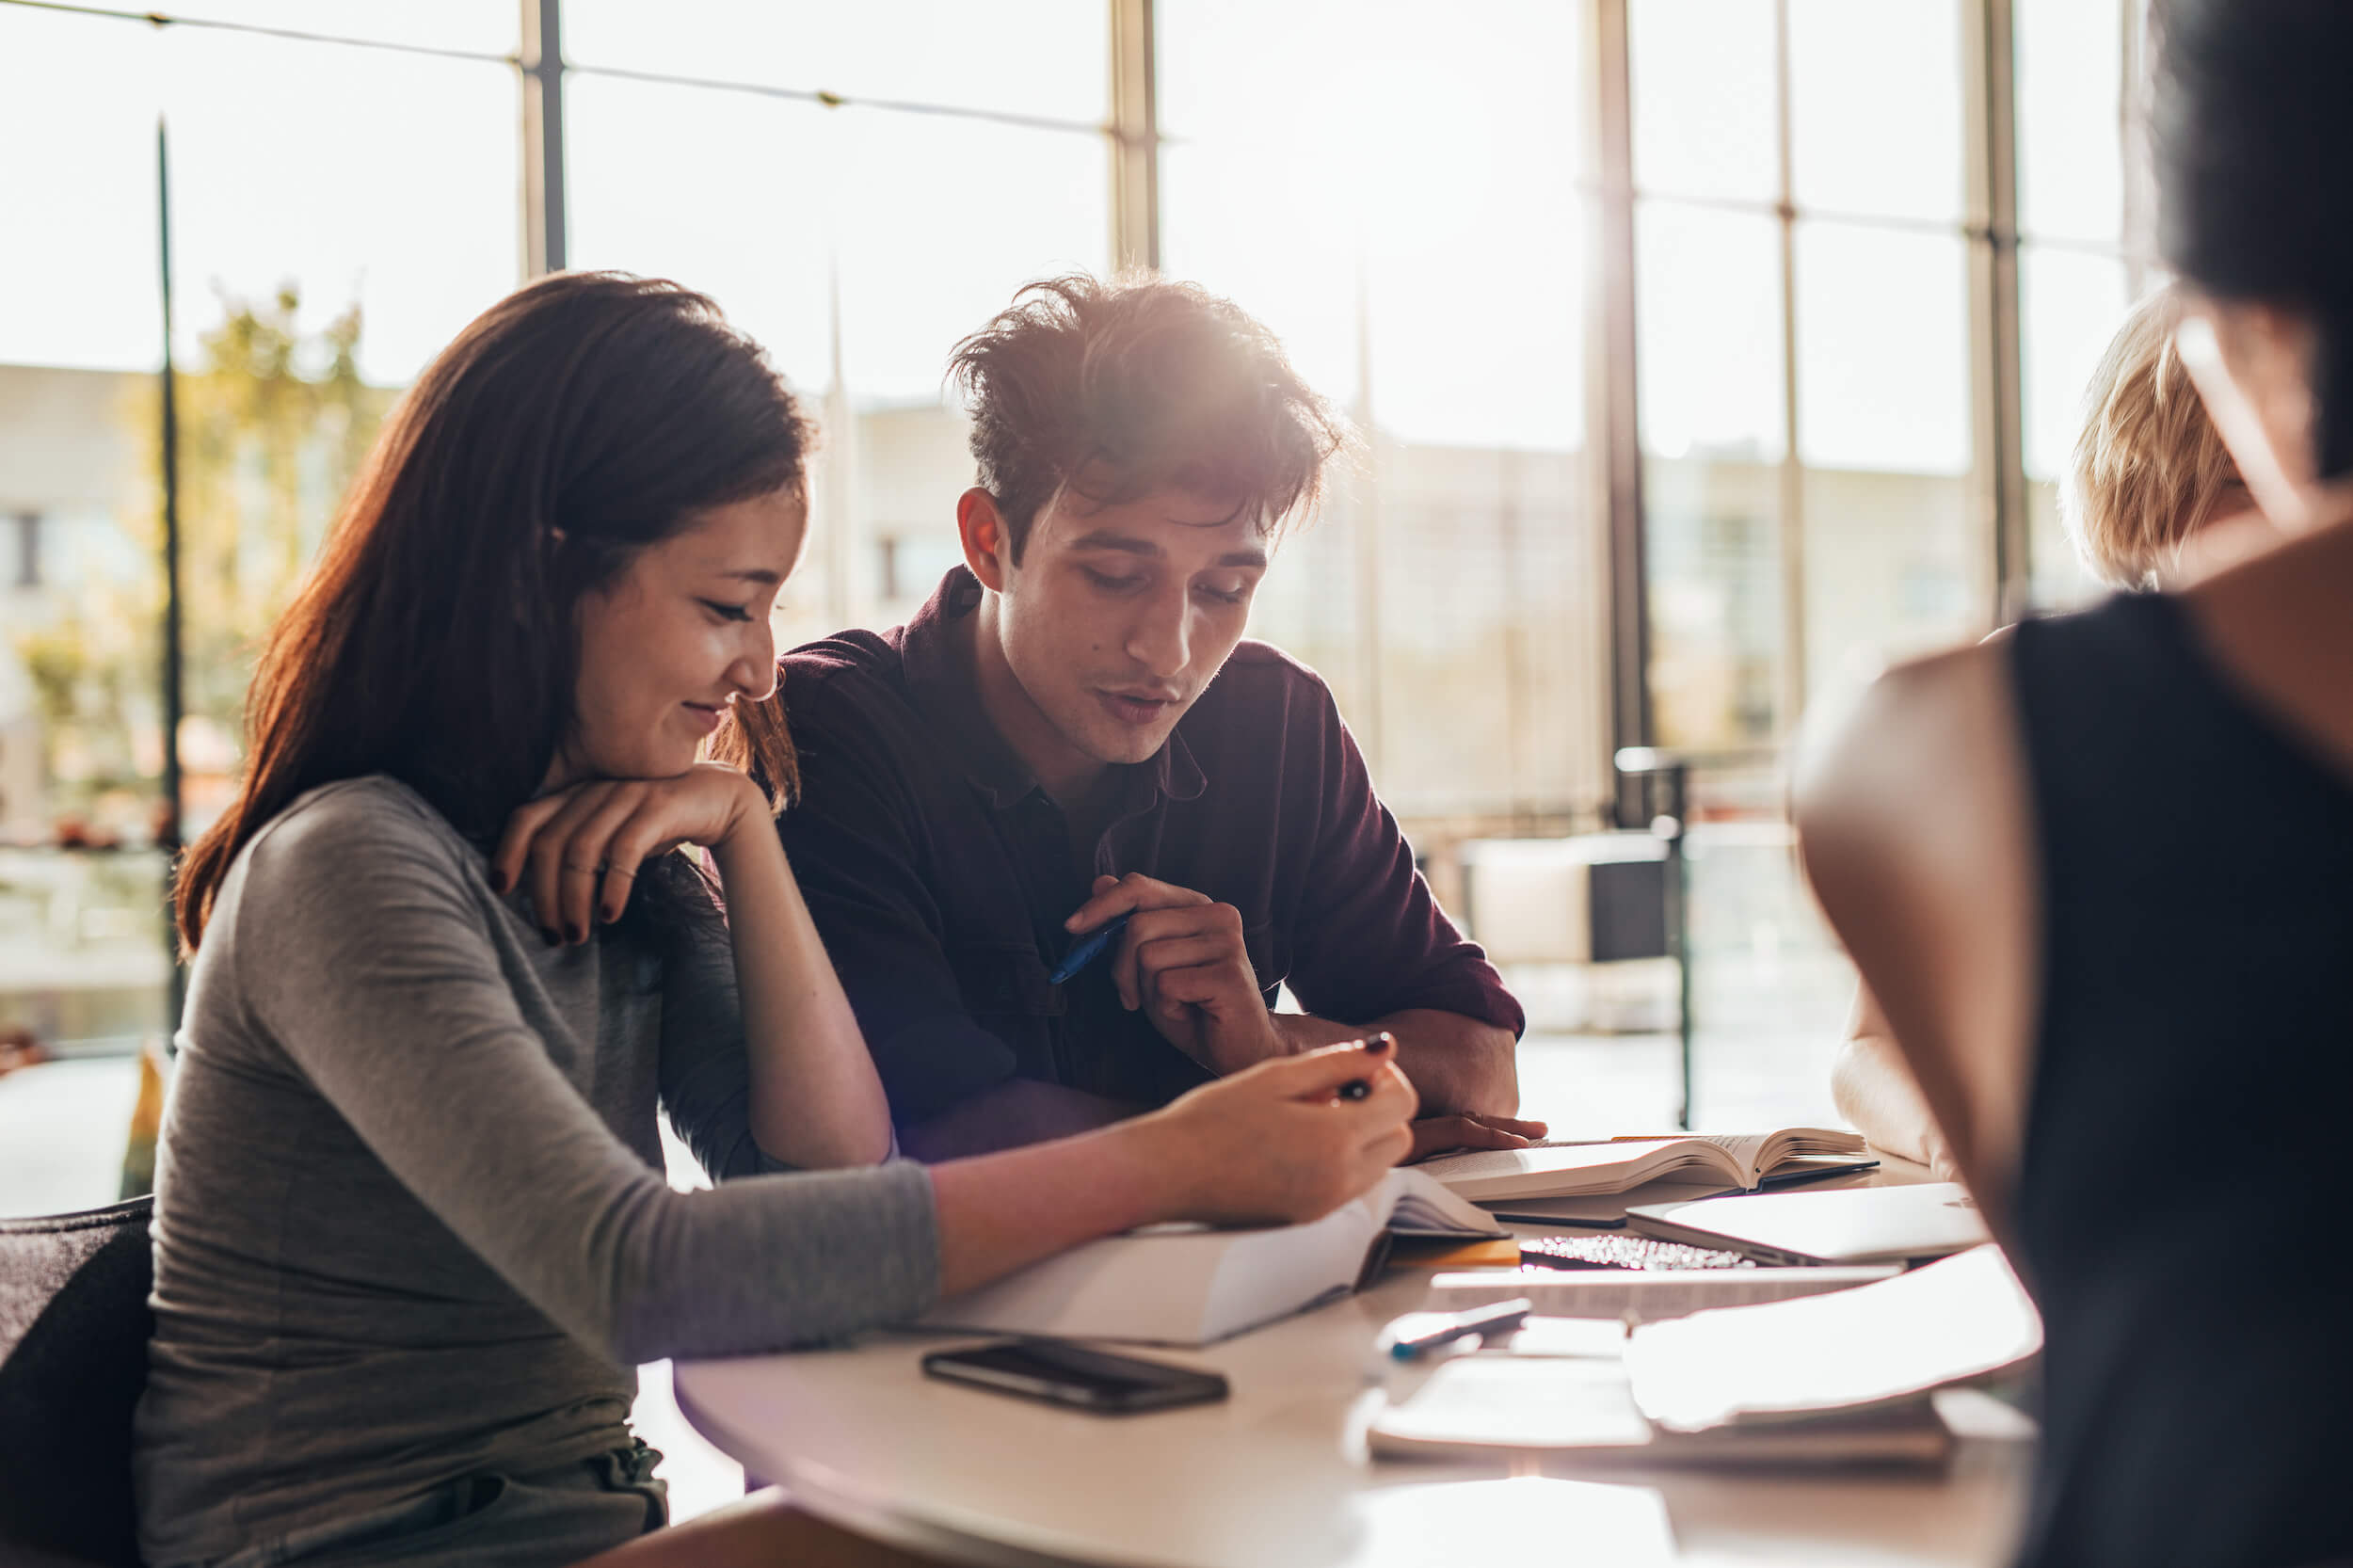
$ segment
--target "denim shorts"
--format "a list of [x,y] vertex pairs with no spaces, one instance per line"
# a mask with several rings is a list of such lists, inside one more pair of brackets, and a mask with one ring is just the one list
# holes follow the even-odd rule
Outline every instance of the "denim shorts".
[[667,1484],[653,1475],[662,1454],[641,1442],[578,1462],[527,1474],[483,1472],[461,1477],[421,1495],[346,1519],[310,1528],[242,1549],[211,1568],[365,1568],[396,1564],[410,1568],[459,1563],[485,1568],[561,1568],[667,1524]]

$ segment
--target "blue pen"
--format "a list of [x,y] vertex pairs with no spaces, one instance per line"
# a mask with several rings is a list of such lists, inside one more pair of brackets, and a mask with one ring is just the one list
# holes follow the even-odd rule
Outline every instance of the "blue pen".
[[1133,911],[1119,915],[1080,940],[1066,953],[1061,963],[1049,975],[1049,984],[1060,984],[1067,982],[1110,948],[1130,919]]

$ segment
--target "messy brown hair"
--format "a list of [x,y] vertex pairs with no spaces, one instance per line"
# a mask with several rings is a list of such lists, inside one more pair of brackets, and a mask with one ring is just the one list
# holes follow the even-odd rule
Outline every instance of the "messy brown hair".
[[1326,463],[1349,441],[1345,423],[1290,365],[1277,339],[1241,308],[1193,284],[1145,277],[1108,281],[1075,274],[1028,284],[1008,308],[953,349],[949,377],[968,402],[978,477],[1005,522],[1016,562],[1036,515],[1067,487],[1097,504],[1116,504],[1168,487],[1227,502],[1271,535],[1320,500]]

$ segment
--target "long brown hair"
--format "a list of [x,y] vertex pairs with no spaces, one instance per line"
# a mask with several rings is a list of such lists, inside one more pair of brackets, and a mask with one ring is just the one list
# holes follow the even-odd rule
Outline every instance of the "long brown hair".
[[237,852],[301,792],[333,780],[381,771],[414,787],[463,834],[487,844],[540,785],[570,724],[579,657],[574,612],[583,594],[612,580],[638,551],[679,531],[697,511],[802,484],[809,429],[759,345],[729,327],[710,299],[671,283],[610,272],[540,279],[489,308],[438,357],[392,414],[311,574],[267,639],[247,702],[248,767],[233,803],[181,860],[175,892],[183,948],[193,953]]

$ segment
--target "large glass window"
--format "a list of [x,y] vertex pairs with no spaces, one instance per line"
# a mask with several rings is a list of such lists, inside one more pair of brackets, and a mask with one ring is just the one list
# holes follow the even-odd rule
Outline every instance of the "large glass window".
[[[1651,741],[1704,756],[1694,912],[1728,990],[1714,1014],[1815,1029],[1797,973],[1822,954],[1788,867],[1774,757],[1825,690],[1992,622],[1996,459],[2025,479],[2033,601],[2072,603],[2091,587],[2057,521],[2085,380],[2130,301],[2148,288],[2146,174],[2132,152],[2143,49],[2131,0],[2015,0],[2018,330],[1988,303],[1999,234],[1972,205],[1999,114],[1961,0],[1628,0],[1632,210],[1605,196],[1595,15],[1552,0],[1434,8],[1407,0],[1158,0],[1156,46],[1160,259],[1258,314],[1362,436],[1320,520],[1284,542],[1253,626],[1324,675],[1444,892],[1459,840],[1598,826],[1608,814],[1613,610],[1605,574],[1610,506],[1586,432],[1639,432]],[[519,8],[508,0],[189,0],[171,24],[0,2],[0,208],[27,242],[0,250],[0,837],[22,846],[0,871],[0,1014],[75,1040],[157,1029],[169,1007],[152,853],[162,764],[157,120],[168,127],[182,443],[187,826],[200,826],[230,787],[247,665],[384,409],[456,327],[521,277],[527,195]],[[971,473],[963,419],[940,388],[948,350],[1030,280],[1143,252],[1134,207],[1114,204],[1113,8],[1102,0],[1025,0],[1021,6],[559,0],[568,261],[670,276],[708,293],[771,350],[824,426],[808,564],[780,613],[786,641],[905,618],[956,557],[952,507]],[[1591,258],[1633,249],[1633,376],[1602,376]],[[2008,355],[2023,386],[2023,453],[1975,427]],[[1632,385],[1631,410],[1591,392]]]
[[2095,596],[2102,588],[2062,528],[2057,495],[2083,420],[2086,385],[2135,297],[2158,281],[2145,263],[2145,241],[2127,200],[2143,179],[2127,128],[2139,45],[2135,7],[2113,0],[2021,0],[2014,12],[2019,152],[2021,354],[2033,598],[2042,607],[2063,607]]
[[1583,482],[1582,260],[1589,213],[1574,175],[1580,133],[1581,8],[1525,1],[1454,12],[1442,30],[1415,4],[1263,7],[1228,0],[1171,0],[1159,6],[1165,269],[1232,296],[1282,336],[1304,374],[1357,422],[1363,443],[1321,521],[1288,542],[1259,598],[1253,631],[1310,662],[1331,681],[1391,805],[1435,847],[1481,823],[1565,821],[1593,806],[1598,596]]
[[[943,399],[943,376],[952,345],[1010,302],[1023,283],[1073,270],[1108,271],[1110,152],[1100,134],[616,79],[582,69],[573,78],[573,261],[673,277],[712,294],[735,321],[765,344],[824,427],[813,472],[814,520],[807,558],[781,602],[778,637],[789,646],[851,625],[883,627],[906,618],[958,559],[954,502],[973,477],[963,414]],[[769,180],[747,184],[746,167],[773,170]]]
[[[462,324],[517,282],[520,258],[520,95],[512,8],[210,2],[160,30],[142,20],[0,5],[0,200],[25,243],[0,248],[0,513],[10,548],[0,604],[0,1016],[65,1050],[120,1050],[167,1028],[173,992],[157,837],[167,832],[161,485],[162,242],[168,223],[174,303],[183,714],[169,739],[182,769],[180,831],[200,832],[223,805],[240,762],[242,707],[253,655],[310,558],[390,401]],[[328,34],[347,26],[352,43],[251,30]],[[168,204],[158,178],[159,146],[169,161]]]

